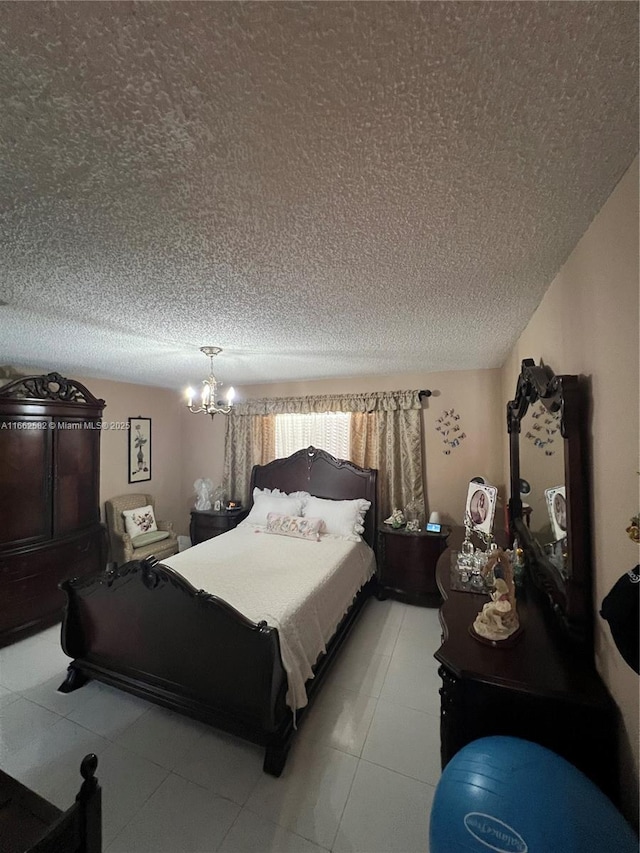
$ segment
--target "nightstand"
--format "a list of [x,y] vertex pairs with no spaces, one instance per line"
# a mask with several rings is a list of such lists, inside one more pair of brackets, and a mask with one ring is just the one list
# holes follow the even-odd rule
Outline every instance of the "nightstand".
[[379,598],[393,597],[410,604],[433,606],[440,606],[441,598],[435,578],[436,564],[445,547],[450,530],[440,533],[429,533],[423,530],[417,531],[407,531],[403,528],[396,529],[385,525],[379,528],[378,575]]
[[234,528],[247,517],[249,510],[244,508],[233,510],[202,510],[191,510],[190,535],[192,546],[222,534]]

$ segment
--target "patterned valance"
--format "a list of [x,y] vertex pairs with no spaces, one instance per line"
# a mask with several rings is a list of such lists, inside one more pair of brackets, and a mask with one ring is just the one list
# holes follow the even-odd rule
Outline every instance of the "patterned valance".
[[355,394],[335,394],[314,396],[250,399],[233,405],[232,413],[234,416],[289,414],[293,413],[354,412],[394,411],[422,408],[419,389],[410,391],[374,392]]

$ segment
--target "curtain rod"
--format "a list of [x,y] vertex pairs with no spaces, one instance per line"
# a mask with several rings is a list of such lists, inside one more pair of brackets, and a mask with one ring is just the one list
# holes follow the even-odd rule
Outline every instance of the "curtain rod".
[[419,393],[419,399],[422,400],[423,398],[427,398],[431,396],[432,394],[431,390],[420,390]]

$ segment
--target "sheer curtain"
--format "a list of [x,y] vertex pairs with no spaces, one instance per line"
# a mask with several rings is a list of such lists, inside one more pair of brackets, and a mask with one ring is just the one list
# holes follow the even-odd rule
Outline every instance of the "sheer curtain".
[[255,464],[263,464],[275,458],[275,414],[302,413],[351,412],[349,458],[361,467],[372,467],[378,470],[378,502],[380,518],[386,518],[394,507],[403,508],[410,502],[416,502],[424,508],[423,472],[422,407],[418,390],[406,391],[247,400],[235,406],[227,418],[225,449],[225,483],[229,495],[248,503],[251,468]]
[[275,414],[275,442],[275,454],[277,458],[285,457],[300,449],[312,446],[325,450],[337,458],[350,460],[350,426],[351,412],[329,412],[321,413],[311,412],[306,414],[298,413]]

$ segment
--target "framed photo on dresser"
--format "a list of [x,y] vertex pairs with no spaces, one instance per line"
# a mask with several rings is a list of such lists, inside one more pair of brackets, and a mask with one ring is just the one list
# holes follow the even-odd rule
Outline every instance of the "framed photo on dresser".
[[547,507],[555,541],[559,541],[567,537],[567,521],[566,490],[564,485],[551,488],[544,491]]
[[465,515],[470,521],[474,530],[487,534],[491,534],[493,525],[497,498],[497,487],[472,481],[469,484],[465,511]]
[[151,418],[136,417],[128,419],[128,483],[134,483],[151,480]]

